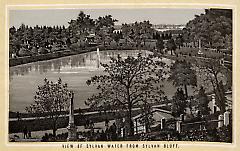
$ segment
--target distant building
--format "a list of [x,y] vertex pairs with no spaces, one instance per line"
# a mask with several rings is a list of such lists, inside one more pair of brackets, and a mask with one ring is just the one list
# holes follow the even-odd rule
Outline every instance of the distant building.
[[186,27],[184,26],[186,25],[182,25],[168,24],[160,24],[158,25],[153,25],[153,28],[158,31],[161,32],[169,31],[174,30],[181,30]]

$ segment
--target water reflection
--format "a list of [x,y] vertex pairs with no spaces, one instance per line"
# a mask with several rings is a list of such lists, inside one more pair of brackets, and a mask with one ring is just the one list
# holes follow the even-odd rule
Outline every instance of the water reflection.
[[[11,67],[9,71],[10,78],[9,89],[10,87],[9,96],[9,107],[11,111],[25,111],[25,107],[33,102],[33,98],[36,92],[38,85],[43,85],[43,79],[47,78],[52,81],[56,81],[60,77],[64,82],[68,83],[70,89],[74,91],[76,100],[76,107],[80,107],[82,108],[86,107],[84,101],[90,97],[93,94],[97,92],[95,88],[90,86],[86,85],[86,81],[91,77],[98,74],[102,74],[102,68],[97,68],[97,52],[90,52],[87,53],[71,56],[45,61],[37,62]],[[103,63],[107,63],[110,61],[110,57],[117,57],[118,54],[125,58],[128,56],[136,56],[140,51],[143,55],[147,55],[149,52],[134,50],[124,51],[110,50],[106,51],[100,51],[100,61]]]
[[[96,67],[97,57],[97,56],[96,52],[88,52],[90,53],[86,53],[72,56],[55,59],[46,61],[36,62],[17,66],[13,67],[10,68],[10,79],[12,79],[12,76],[25,76],[23,75],[28,74],[31,72],[38,72],[41,74],[47,73],[47,72],[51,71],[59,73],[61,72],[61,69],[66,68],[88,67],[92,67],[90,68]],[[100,59],[102,63],[105,63],[109,61],[111,56],[112,57],[117,57],[118,53],[119,54],[124,58],[128,56],[135,56],[140,52],[144,55],[148,54],[148,52],[144,51],[135,50],[127,51],[128,50],[122,51],[111,50],[113,51],[108,50],[110,51],[101,51],[100,54]]]

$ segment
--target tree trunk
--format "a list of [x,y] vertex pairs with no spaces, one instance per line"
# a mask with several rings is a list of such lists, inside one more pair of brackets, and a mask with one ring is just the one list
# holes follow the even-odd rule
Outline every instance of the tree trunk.
[[127,92],[128,106],[128,115],[127,119],[128,117],[127,121],[128,127],[127,125],[128,129],[127,132],[129,136],[133,136],[134,132],[134,125],[132,121],[132,104],[130,98],[130,93],[128,88]]
[[222,113],[226,112],[225,111],[225,101],[223,92],[222,92],[218,81],[217,74],[214,74],[215,79],[216,83],[216,91],[218,92],[215,93],[216,97],[218,97],[220,111]]
[[128,127],[128,132],[127,132],[129,136],[133,136],[134,132],[134,125],[132,121],[132,106],[130,103],[128,106],[128,117],[127,121]]
[[53,130],[53,135],[55,138],[56,134],[57,129],[55,127]]
[[56,120],[54,118],[53,121],[53,129],[52,129],[53,131],[53,135],[55,138],[57,129],[56,123]]
[[186,84],[184,85],[186,100],[188,98],[188,94],[187,85]]

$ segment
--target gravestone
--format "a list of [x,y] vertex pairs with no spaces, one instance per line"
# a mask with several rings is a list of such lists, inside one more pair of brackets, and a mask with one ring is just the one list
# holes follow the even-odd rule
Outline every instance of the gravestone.
[[224,119],[224,116],[223,115],[219,115],[218,120],[219,120],[218,123],[218,128],[221,128],[223,125],[224,120],[223,122]]
[[166,121],[163,117],[161,120],[161,130],[165,128],[165,125]]
[[176,124],[176,131],[180,133],[181,133],[181,124],[182,122],[181,121],[177,121]]
[[229,120],[230,112],[226,111],[223,116],[224,116],[224,126],[228,126],[229,124]]
[[184,121],[184,114],[181,114],[180,116],[180,120],[183,121]]

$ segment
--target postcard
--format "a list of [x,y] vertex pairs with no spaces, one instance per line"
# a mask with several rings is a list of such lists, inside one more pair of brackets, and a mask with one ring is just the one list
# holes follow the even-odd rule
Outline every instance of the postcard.
[[171,150],[235,150],[239,149],[238,110],[237,92],[238,78],[238,54],[239,22],[238,3],[234,1],[223,3],[217,2],[199,3],[181,2],[177,3],[171,2],[104,2],[70,2],[62,3],[45,1],[36,3],[4,1],[2,5],[2,40],[1,44],[3,77],[2,84],[2,122],[1,145],[4,150],[80,150]]

